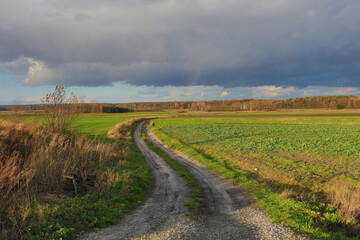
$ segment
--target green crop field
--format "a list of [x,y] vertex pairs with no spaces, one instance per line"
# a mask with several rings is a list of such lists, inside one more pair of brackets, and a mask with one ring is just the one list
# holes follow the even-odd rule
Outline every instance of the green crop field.
[[[212,169],[251,191],[261,206],[265,208],[271,217],[276,221],[283,222],[288,225],[315,238],[336,239],[347,238],[343,236],[337,236],[323,232],[332,231],[335,224],[337,231],[344,231],[346,236],[353,236],[347,228],[357,226],[352,231],[358,231],[359,221],[359,207],[355,212],[347,213],[342,208],[351,201],[355,205],[359,203],[358,198],[360,190],[358,182],[360,178],[360,117],[348,117],[340,116],[308,117],[285,117],[243,118],[239,117],[235,118],[181,118],[159,119],[153,120],[152,130],[164,141],[172,147],[185,152]],[[341,195],[348,198],[346,203],[334,198]],[[339,209],[334,213],[334,207]]]
[[165,134],[176,138],[193,147],[210,154],[221,155],[227,158],[232,159],[239,163],[245,163],[249,170],[256,168],[267,172],[271,171],[276,173],[274,177],[278,178],[277,174],[280,173],[282,178],[287,177],[294,184],[294,180],[305,185],[324,182],[341,175],[360,180],[360,126],[314,125],[269,125],[259,124],[255,125],[247,124],[212,124],[208,125],[168,126],[162,129]]

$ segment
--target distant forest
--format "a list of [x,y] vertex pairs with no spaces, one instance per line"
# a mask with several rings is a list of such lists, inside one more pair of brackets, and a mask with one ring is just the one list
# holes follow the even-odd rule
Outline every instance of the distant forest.
[[[133,110],[126,107],[121,107],[116,104],[112,104],[92,103],[79,103],[78,106],[78,112],[83,113],[122,113],[129,112],[133,111]],[[0,106],[0,111],[42,111],[41,104],[33,104],[31,105],[4,105]]]
[[[79,112],[86,113],[97,113],[101,112],[106,113],[115,113],[135,111],[164,111],[168,110],[189,111],[202,111],[206,112],[229,111],[272,111],[284,109],[360,109],[360,97],[356,96],[320,96],[318,97],[295,98],[289,99],[263,100],[259,99],[222,100],[206,101],[184,101],[162,102],[139,102],[131,103],[113,104],[91,103],[83,103],[79,104]],[[41,110],[41,104],[35,104],[31,105],[6,105],[0,106],[0,111],[9,111],[13,110],[20,111],[36,111]]]
[[179,102],[175,101],[173,102],[139,102],[133,103],[117,104],[118,107],[129,108],[135,111],[150,111],[173,110],[203,111],[207,112],[228,111],[273,111],[281,109],[360,109],[360,97],[354,96],[320,96],[318,97],[310,97],[302,98],[284,99],[270,100],[252,99],[205,101],[183,101]]

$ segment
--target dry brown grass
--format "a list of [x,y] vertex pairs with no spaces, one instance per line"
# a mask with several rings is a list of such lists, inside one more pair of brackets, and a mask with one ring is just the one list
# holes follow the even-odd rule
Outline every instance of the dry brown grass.
[[297,192],[294,192],[296,191],[290,188],[285,188],[281,193],[282,196],[288,198],[295,198],[297,194]]
[[[111,172],[108,177],[106,173],[100,173],[101,166],[113,162],[119,164],[123,164],[128,153],[128,149],[119,149],[119,146],[115,144],[105,144],[94,141],[83,139],[75,139],[69,135],[50,132],[34,124],[14,123],[0,120],[0,225],[1,227],[0,238],[11,239],[21,239],[26,225],[27,218],[29,214],[24,211],[25,207],[21,209],[17,206],[20,200],[26,206],[27,199],[34,198],[34,195],[39,195],[52,193],[69,195],[80,194],[87,191],[91,187],[95,188],[100,185],[107,185],[116,181],[116,174]],[[69,180],[71,177],[75,179],[75,183]]]
[[328,196],[329,200],[336,208],[341,215],[345,218],[348,223],[354,224],[358,224],[360,216],[360,184],[354,180],[340,179],[336,179],[328,184],[328,189],[329,193]]
[[130,137],[130,129],[133,124],[134,123],[141,120],[149,119],[153,119],[153,117],[137,117],[139,118],[130,119],[118,124],[111,129],[109,130],[107,134],[109,138],[115,140],[119,140]]

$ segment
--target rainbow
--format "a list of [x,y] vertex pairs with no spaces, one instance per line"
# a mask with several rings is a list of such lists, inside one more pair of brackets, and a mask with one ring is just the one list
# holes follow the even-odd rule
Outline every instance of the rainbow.
[[188,83],[189,93],[186,100],[189,101],[191,100],[191,97],[195,95],[195,90],[196,86],[198,83],[203,69],[204,59],[204,51],[201,51],[199,55],[199,60],[190,77]]

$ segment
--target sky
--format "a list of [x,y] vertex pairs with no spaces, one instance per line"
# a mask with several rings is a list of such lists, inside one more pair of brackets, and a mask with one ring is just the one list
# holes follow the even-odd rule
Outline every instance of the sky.
[[12,104],[15,99],[23,104],[39,103],[41,97],[54,90],[55,85],[62,84],[68,93],[72,92],[85,101],[112,102],[215,100],[250,98],[272,99],[328,95],[360,95],[360,1],[355,0],[149,0],[0,0],[0,104]]

